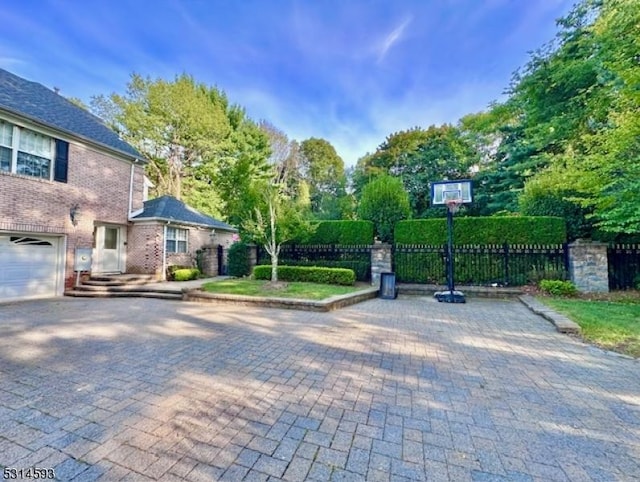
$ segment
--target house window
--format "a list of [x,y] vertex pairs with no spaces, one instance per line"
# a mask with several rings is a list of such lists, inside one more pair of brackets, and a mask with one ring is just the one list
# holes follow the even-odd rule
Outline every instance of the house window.
[[166,233],[166,252],[171,253],[187,253],[187,248],[188,230],[179,228],[168,227]]
[[45,179],[51,179],[55,147],[54,138],[9,123],[4,121],[0,121],[0,170],[13,173]]

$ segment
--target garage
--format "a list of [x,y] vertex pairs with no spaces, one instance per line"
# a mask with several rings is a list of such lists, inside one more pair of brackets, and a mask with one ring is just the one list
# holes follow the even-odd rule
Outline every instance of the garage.
[[36,233],[0,233],[0,301],[4,301],[55,296],[62,293],[64,266],[63,248],[64,244],[63,237],[57,236],[43,236]]

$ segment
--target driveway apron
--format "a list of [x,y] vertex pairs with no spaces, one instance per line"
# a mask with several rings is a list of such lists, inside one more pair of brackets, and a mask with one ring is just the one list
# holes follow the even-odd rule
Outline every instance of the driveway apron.
[[60,299],[0,305],[0,469],[54,468],[58,480],[90,481],[95,480],[283,480],[585,481],[640,480],[640,370],[639,362],[604,352],[554,330],[553,326],[517,302],[470,299],[466,305],[440,304],[427,297],[402,297],[397,300],[373,300],[328,314],[143,299]]

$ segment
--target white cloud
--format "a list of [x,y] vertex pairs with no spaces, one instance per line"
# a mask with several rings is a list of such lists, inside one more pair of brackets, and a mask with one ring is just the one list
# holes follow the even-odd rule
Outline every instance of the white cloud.
[[384,38],[377,50],[377,58],[378,64],[382,62],[391,48],[402,39],[405,30],[412,20],[412,17],[408,17],[402,22],[392,31]]

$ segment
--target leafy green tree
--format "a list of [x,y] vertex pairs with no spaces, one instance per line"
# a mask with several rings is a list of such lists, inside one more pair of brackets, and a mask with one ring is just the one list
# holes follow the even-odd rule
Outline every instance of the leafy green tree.
[[555,48],[533,58],[526,73],[514,87],[514,98],[521,104],[523,139],[535,147],[537,156],[542,159],[533,179],[552,186],[557,192],[571,188],[573,200],[592,212],[595,227],[610,232],[629,233],[640,232],[640,201],[637,195],[639,186],[640,124],[637,114],[640,108],[640,95],[637,87],[640,83],[640,66],[638,62],[640,13],[637,2],[614,0],[605,1],[583,0],[561,22]]
[[583,207],[574,200],[576,192],[571,190],[570,186],[560,189],[556,186],[546,184],[541,180],[533,180],[528,182],[519,198],[520,213],[527,216],[553,216],[565,218],[566,223],[568,240],[571,241],[580,238],[591,237],[593,229],[593,222],[590,218],[591,211]]
[[337,219],[341,218],[340,201],[346,194],[346,179],[343,160],[337,153],[334,147],[326,140],[317,138],[310,138],[300,143],[300,150],[302,155],[301,174],[309,187],[311,206],[311,211],[317,219]]
[[[194,170],[204,164],[215,164],[231,132],[231,127],[226,111],[228,103],[225,95],[216,89],[198,83],[189,75],[181,75],[171,82],[160,79],[154,80],[133,73],[125,95],[113,94],[107,99],[102,98],[95,102],[110,105],[104,112],[113,115],[109,120],[127,141],[137,148],[149,161],[147,172],[155,186],[157,195],[168,194],[191,203],[191,191],[202,189],[206,181],[194,177]],[[220,202],[207,206],[206,211],[220,216]],[[183,197],[183,185],[187,177],[191,184]]]
[[407,156],[406,167],[402,175],[404,185],[409,197],[413,217],[425,217],[430,206],[430,186],[433,181],[462,179],[469,177],[469,168],[477,161],[475,152],[471,144],[463,137],[459,128],[450,125],[430,126],[424,133],[424,138],[414,151]]
[[401,176],[405,171],[409,162],[409,158],[428,137],[427,132],[419,127],[415,127],[410,129],[393,133],[389,135],[373,154],[369,154],[358,160],[353,176],[354,188],[357,196],[361,192],[363,187],[369,182],[380,175],[387,174],[397,176]]
[[[229,117],[233,128],[229,141],[218,161],[217,170],[205,171],[210,165],[201,167],[199,174],[204,179],[208,179],[219,194],[224,204],[224,213],[229,223],[235,226],[241,226],[243,221],[254,212],[255,207],[261,202],[253,186],[270,178],[271,172],[268,161],[271,151],[268,137],[254,122],[247,118],[242,109],[235,107],[230,113]],[[206,194],[206,190],[201,190],[202,194]]]
[[223,91],[197,82],[185,73],[171,81],[146,78],[133,73],[125,94],[93,97],[91,104],[92,111],[110,125],[142,153],[149,162],[146,173],[153,183],[155,195],[169,194],[182,199],[193,207],[213,216],[226,219],[235,224],[241,222],[247,212],[251,212],[257,201],[250,186],[267,176],[270,149],[267,137],[246,115],[245,111],[237,105],[231,105]]
[[274,182],[278,174],[275,168],[272,179],[266,182],[256,184],[255,189],[259,193],[262,202],[254,208],[253,216],[246,219],[243,224],[244,231],[255,241],[263,245],[271,259],[271,283],[278,283],[278,261],[282,244],[295,239],[303,239],[313,231],[313,227],[304,216],[295,200],[288,196],[284,184]]
[[389,136],[376,152],[359,160],[354,173],[354,184],[357,197],[365,185],[365,181],[372,180],[384,175],[389,175],[401,178],[409,197],[412,215],[416,217],[424,217],[430,214],[429,201],[430,183],[434,181],[461,179],[469,176],[469,168],[477,162],[478,156],[472,143],[466,138],[458,127],[449,125],[431,126],[426,129],[415,128],[405,131],[397,132]]
[[392,243],[395,224],[399,221],[410,217],[411,211],[408,196],[400,179],[387,175],[380,175],[364,187],[358,208],[359,219],[368,220],[374,222],[376,237],[386,243]]

